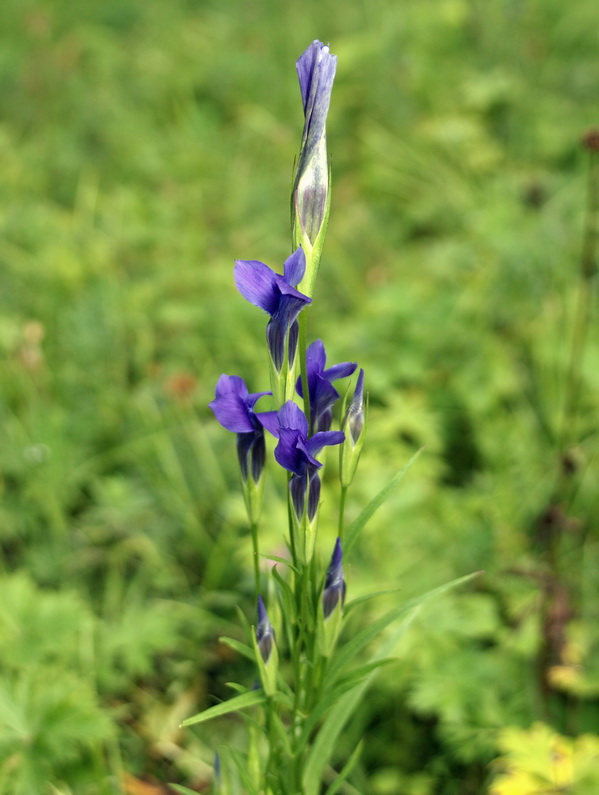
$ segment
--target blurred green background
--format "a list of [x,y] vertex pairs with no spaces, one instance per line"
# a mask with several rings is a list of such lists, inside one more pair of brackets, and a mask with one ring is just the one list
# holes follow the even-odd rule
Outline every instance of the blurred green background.
[[[0,791],[4,795],[165,795],[171,781],[208,793],[213,751],[220,742],[243,743],[243,728],[235,718],[181,732],[179,721],[227,695],[226,681],[252,681],[252,670],[217,640],[223,634],[242,637],[236,605],[253,614],[249,542],[232,436],[218,426],[207,406],[221,372],[242,374],[254,392],[265,384],[264,319],[237,294],[232,279],[233,258],[261,259],[276,269],[289,253],[289,189],[303,121],[294,61],[315,37],[329,43],[340,59],[327,130],[333,177],[333,210],[308,333],[325,341],[331,361],[357,360],[365,368],[370,401],[369,430],[358,479],[347,501],[350,519],[423,444],[426,449],[390,501],[371,521],[345,571],[351,593],[399,585],[402,600],[470,571],[486,570],[473,586],[427,608],[344,735],[339,760],[366,734],[362,765],[345,793],[471,795],[487,792],[504,756],[512,761],[510,792],[559,792],[554,779],[518,791],[516,778],[539,766],[551,772],[555,747],[530,727],[572,736],[571,758],[584,757],[581,734],[599,734],[598,327],[592,315],[572,366],[572,339],[585,306],[593,308],[593,279],[580,280],[589,154],[580,143],[584,130],[599,122],[599,29],[596,0],[367,0],[95,0],[2,0],[0,21]],[[272,466],[263,544],[277,553],[285,520],[284,484]],[[332,460],[324,487],[323,558],[331,552],[337,494]],[[588,774],[566,780],[569,793],[598,792],[595,748]],[[516,759],[510,740],[519,729],[531,750]]]

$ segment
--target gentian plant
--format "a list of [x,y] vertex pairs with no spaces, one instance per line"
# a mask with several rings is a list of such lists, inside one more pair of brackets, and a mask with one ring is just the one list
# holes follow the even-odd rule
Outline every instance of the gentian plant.
[[[348,615],[367,600],[364,596],[346,604],[346,582],[343,565],[364,525],[403,476],[411,461],[373,499],[346,529],[344,502],[356,472],[366,429],[365,374],[361,368],[352,393],[348,388],[343,404],[334,382],[353,376],[358,364],[349,361],[327,367],[325,345],[318,339],[307,345],[307,314],[321,257],[330,208],[330,177],[326,138],[326,125],[337,60],[326,45],[315,40],[296,62],[305,121],[291,198],[293,251],[279,274],[258,260],[236,260],[234,275],[237,288],[248,301],[268,314],[266,333],[271,390],[251,393],[240,376],[220,375],[211,407],[221,426],[236,434],[241,478],[253,543],[257,619],[246,644],[228,638],[223,641],[254,662],[254,682],[232,685],[238,695],[183,722],[188,726],[238,711],[245,718],[248,730],[247,752],[221,746],[216,757],[213,791],[227,795],[316,795],[337,792],[359,762],[359,744],[347,760],[339,760],[335,750],[339,737],[379,667],[390,660],[398,638],[427,594],[407,605],[395,606],[374,620],[360,624],[358,608],[351,633],[343,633]],[[274,436],[274,460],[280,477],[286,478],[288,499],[287,558],[271,557],[274,564],[266,580],[259,567],[259,532],[268,435]],[[331,531],[318,543],[322,469],[329,447],[339,448],[339,521],[331,555]],[[370,644],[394,621],[397,627],[373,653]],[[258,401],[275,403],[269,411],[255,411]],[[320,546],[329,547],[330,563],[325,569]],[[336,414],[340,427],[333,429]],[[179,792],[191,792],[177,785]]]

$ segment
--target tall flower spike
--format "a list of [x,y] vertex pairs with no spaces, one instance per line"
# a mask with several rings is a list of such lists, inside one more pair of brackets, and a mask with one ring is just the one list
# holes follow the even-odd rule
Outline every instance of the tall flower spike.
[[[321,340],[316,340],[306,350],[306,367],[310,406],[311,432],[329,431],[332,421],[332,407],[339,397],[339,393],[332,385],[332,381],[352,375],[357,367],[356,363],[345,362],[326,368],[326,353],[324,345]],[[296,385],[297,392],[303,399],[303,389],[300,377]]]
[[270,353],[277,371],[282,368],[286,352],[284,343],[289,340],[289,362],[293,362],[297,340],[297,331],[291,332],[299,313],[312,300],[295,289],[301,280],[305,271],[305,254],[299,247],[285,262],[283,275],[276,274],[271,268],[259,261],[236,260],[234,275],[236,285],[240,293],[251,303],[267,312],[271,316],[267,328],[267,339]]
[[326,122],[336,68],[337,59],[322,42],[315,40],[301,56],[296,63],[305,119],[302,140],[292,194],[292,223],[294,243],[305,247],[309,262],[303,288],[308,295],[312,293],[330,209],[330,182],[326,141]]

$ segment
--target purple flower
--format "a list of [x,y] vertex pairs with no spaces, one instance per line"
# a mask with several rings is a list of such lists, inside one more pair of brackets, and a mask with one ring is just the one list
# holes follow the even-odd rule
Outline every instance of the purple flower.
[[301,230],[313,246],[317,238],[328,211],[329,197],[329,181],[325,126],[330,103],[332,88],[336,69],[337,59],[322,42],[315,40],[300,57],[296,62],[305,119],[301,146],[293,193],[293,202],[296,216],[299,220]]
[[222,374],[217,382],[214,399],[209,405],[218,421],[224,428],[237,434],[237,448],[240,466],[244,481],[246,481],[250,470],[253,479],[258,482],[265,461],[264,427],[276,436],[278,435],[277,411],[255,412],[253,407],[260,397],[271,394],[271,392],[250,393],[243,379],[238,376],[230,376]]
[[236,260],[234,275],[236,285],[241,294],[251,303],[267,312],[271,316],[267,328],[267,340],[270,353],[277,371],[281,370],[284,362],[286,342],[288,339],[288,360],[291,364],[295,357],[298,334],[297,315],[310,302],[310,298],[295,289],[302,279],[305,271],[306,263],[304,252],[300,246],[285,262],[283,276],[277,274],[265,264],[259,261]]
[[338,537],[335,546],[329,567],[327,571],[322,599],[324,619],[326,619],[333,611],[340,601],[342,606],[345,600],[346,592],[346,585],[343,574],[342,561],[342,552],[341,541]]
[[[306,350],[306,366],[310,406],[311,428],[316,431],[329,431],[332,421],[332,406],[339,397],[339,393],[332,385],[332,381],[352,375],[357,367],[356,363],[344,362],[325,369],[326,363],[326,353],[325,348],[321,340],[316,340]],[[296,385],[297,393],[303,398],[301,378],[299,378]]]
[[266,665],[271,655],[275,641],[275,632],[270,622],[261,596],[259,594],[258,599],[258,624],[256,628],[256,639],[259,651],[263,661]]
[[306,494],[308,494],[308,517],[311,521],[317,512],[320,495],[320,479],[317,471],[323,466],[315,457],[324,446],[340,444],[345,438],[343,432],[335,431],[319,432],[308,438],[308,422],[306,416],[294,402],[288,400],[278,412],[279,427],[278,431],[279,441],[274,451],[275,457],[279,464],[292,473],[289,486],[295,511],[298,518],[303,515],[306,501]]

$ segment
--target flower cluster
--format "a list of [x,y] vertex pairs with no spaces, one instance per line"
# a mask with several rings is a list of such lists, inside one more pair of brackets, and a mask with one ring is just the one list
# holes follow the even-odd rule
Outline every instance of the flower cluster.
[[[352,376],[358,365],[353,361],[328,366],[325,346],[319,338],[306,347],[304,310],[312,303],[311,294],[329,213],[329,176],[326,146],[326,122],[337,59],[324,44],[315,40],[296,63],[305,120],[299,157],[292,190],[292,227],[295,249],[284,263],[281,275],[259,260],[235,260],[234,282],[244,298],[267,314],[266,338],[269,355],[271,390],[251,393],[241,376],[222,375],[218,380],[215,397],[210,406],[221,425],[237,435],[237,448],[246,504],[254,535],[254,554],[258,557],[256,528],[261,509],[263,472],[266,459],[265,430],[277,439],[273,457],[288,474],[290,513],[294,522],[289,545],[295,562],[309,563],[313,553],[321,490],[320,473],[324,464],[319,458],[325,447],[341,445],[340,466],[341,486],[345,491],[351,482],[360,453],[364,421],[363,381],[365,375],[361,369],[353,398],[345,412],[341,429],[332,431],[334,408],[341,396],[333,382]],[[255,411],[258,401],[269,396],[274,400],[275,410]]]
[[[317,340],[307,349],[306,360],[311,420],[310,424],[303,410],[291,400],[285,402],[278,411],[255,412],[254,407],[260,398],[272,395],[270,391],[250,393],[243,379],[238,376],[221,375],[216,386],[215,399],[209,404],[219,422],[224,428],[237,434],[237,447],[242,478],[246,488],[249,481],[260,483],[265,462],[265,447],[264,430],[269,431],[278,441],[274,454],[276,461],[290,473],[289,489],[296,520],[301,521],[305,514],[311,523],[316,516],[320,495],[320,482],[319,471],[324,464],[316,458],[324,447],[343,443],[346,437],[344,431],[331,431],[333,407],[340,397],[339,392],[332,386],[332,381],[352,375],[356,368],[356,363],[342,363],[325,369],[326,352],[322,341]],[[299,397],[303,398],[301,378],[297,378],[296,390]]]
[[[296,62],[305,119],[300,153],[292,191],[292,234],[294,251],[284,263],[280,274],[259,260],[235,260],[234,281],[243,298],[267,314],[266,333],[271,389],[252,393],[241,376],[222,374],[217,382],[214,399],[209,404],[219,424],[236,435],[241,480],[252,534],[258,618],[253,637],[254,653],[261,689],[272,715],[265,725],[283,727],[277,713],[281,692],[290,687],[281,685],[277,638],[282,638],[292,662],[296,697],[291,703],[294,712],[289,722],[294,731],[314,707],[328,659],[332,656],[342,628],[346,586],[342,564],[343,516],[346,492],[354,477],[364,436],[364,371],[360,368],[353,394],[342,399],[335,383],[353,376],[358,366],[355,361],[329,365],[324,343],[318,338],[308,345],[306,311],[310,304],[329,214],[330,184],[325,128],[337,59],[322,42],[314,41]],[[291,583],[285,582],[278,572],[265,584],[260,572],[258,525],[261,513],[267,447],[273,444],[275,461],[286,474],[287,481]],[[338,446],[340,500],[338,536],[327,572],[319,576],[316,543],[325,450]],[[273,622],[286,631],[276,633],[260,593],[271,593],[282,587],[285,598],[279,593],[279,615],[277,620],[277,600],[268,602]],[[286,765],[278,765],[276,754],[269,754],[266,763],[278,769],[274,779]],[[301,791],[297,781],[276,791]],[[256,410],[267,401],[268,410]],[[269,434],[276,441],[267,443]]]

